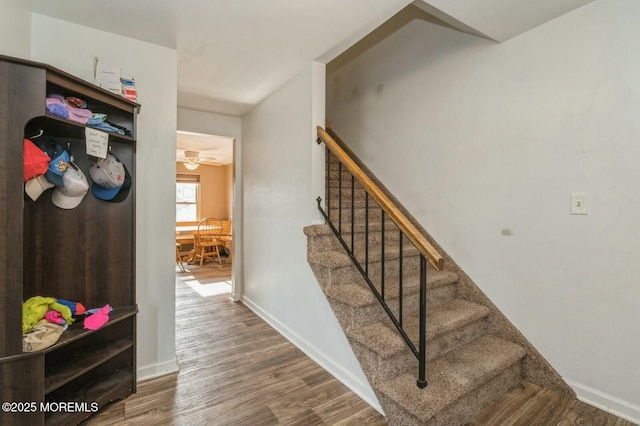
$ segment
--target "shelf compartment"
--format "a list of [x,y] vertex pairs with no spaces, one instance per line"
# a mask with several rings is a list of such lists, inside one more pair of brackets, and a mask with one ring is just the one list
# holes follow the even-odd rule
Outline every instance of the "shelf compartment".
[[45,376],[45,394],[48,394],[88,372],[96,367],[133,347],[133,336],[128,336],[117,340],[105,342],[81,353],[70,355],[66,361],[60,364],[56,365],[56,372]]
[[82,325],[83,321],[79,319],[64,332],[56,344],[44,350],[45,354],[59,349],[64,346],[79,340],[89,335],[103,330],[128,318],[134,317],[138,313],[137,305],[133,306],[119,307],[113,309],[113,310],[109,315],[109,321],[97,330],[85,330]]
[[129,100],[121,96],[112,93],[98,86],[76,77],[53,67],[47,65],[47,73],[46,77],[47,83],[47,89],[51,92],[54,88],[66,96],[76,96],[83,99],[96,101],[106,105],[111,105],[125,113],[134,115],[138,113],[141,107],[138,103]]
[[[72,392],[68,392],[58,393],[55,398],[51,399],[47,398],[47,402],[56,402],[77,401],[90,403],[97,402],[100,410],[110,402],[125,398],[133,393],[133,372],[131,367],[111,374],[90,380],[79,386],[74,388]],[[64,426],[79,423],[95,413],[91,412],[52,412],[45,416],[45,425],[59,425]]]
[[25,127],[25,136],[29,136],[33,134],[38,134],[39,130],[44,130],[46,136],[53,137],[68,137],[83,139],[85,138],[85,129],[88,128],[103,132],[108,134],[110,139],[125,142],[134,143],[135,139],[132,137],[111,132],[107,132],[103,130],[77,122],[67,120],[50,114],[46,114],[41,116],[35,117],[29,121]]

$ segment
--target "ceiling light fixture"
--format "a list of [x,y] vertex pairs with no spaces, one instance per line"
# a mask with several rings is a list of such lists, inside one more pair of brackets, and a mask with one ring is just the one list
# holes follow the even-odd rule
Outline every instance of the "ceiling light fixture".
[[193,151],[184,151],[184,154],[187,161],[184,165],[188,170],[193,171],[197,169],[199,165],[198,161],[199,157],[199,152]]
[[193,171],[197,169],[199,165],[200,164],[194,163],[196,164],[188,163],[184,163],[185,168],[191,171]]

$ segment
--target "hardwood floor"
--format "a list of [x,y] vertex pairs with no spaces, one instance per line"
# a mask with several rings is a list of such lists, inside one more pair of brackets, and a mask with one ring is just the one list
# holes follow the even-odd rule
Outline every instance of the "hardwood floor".
[[214,282],[222,278],[225,267],[230,277],[230,267],[210,263],[201,268],[188,267],[190,272],[176,274],[176,349],[180,373],[139,383],[137,393],[123,401],[115,402],[86,423],[92,425],[297,425],[387,425],[383,417],[299,350],[242,304],[230,301],[228,293],[204,298],[186,284],[190,281]]
[[[92,425],[133,425],[137,426],[178,425],[251,425],[387,425],[385,419],[242,304],[230,301],[228,293],[203,298],[195,289],[199,285],[205,288],[221,281],[230,281],[230,264],[209,263],[202,268],[187,265],[187,272],[176,272],[176,351],[180,369],[179,373],[139,383],[137,394],[112,404],[86,423]],[[578,401],[570,400],[528,382],[524,382],[470,422],[467,426],[538,425],[629,426],[633,424]]]
[[528,426],[569,426],[573,425],[588,426],[633,426],[634,424],[579,401],[563,397],[555,392],[540,387],[532,383],[524,381],[519,387],[506,394],[473,420],[467,426],[517,425]]

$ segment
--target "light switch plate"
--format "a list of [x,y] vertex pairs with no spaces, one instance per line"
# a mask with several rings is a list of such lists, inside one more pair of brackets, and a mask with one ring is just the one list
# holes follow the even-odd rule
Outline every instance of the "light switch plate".
[[588,193],[570,193],[570,214],[575,215],[588,215]]

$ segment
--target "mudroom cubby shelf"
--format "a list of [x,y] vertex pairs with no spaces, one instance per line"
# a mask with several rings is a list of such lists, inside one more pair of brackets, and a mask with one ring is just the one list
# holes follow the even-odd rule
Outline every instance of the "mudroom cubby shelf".
[[[125,320],[136,313],[131,309],[120,308],[111,313],[109,322],[97,331],[83,330],[81,324],[73,325],[57,343],[45,351],[45,395],[50,393],[77,378],[88,373],[95,368],[122,353],[133,348],[133,332],[130,328],[131,322]],[[60,350],[63,346],[67,346],[64,350]]]
[[[37,409],[29,412],[0,412],[0,425],[66,425],[79,423],[112,401],[125,398],[136,391],[136,325],[137,311],[135,285],[135,190],[136,120],[141,106],[50,65],[0,55],[0,163],[0,223],[0,370],[0,390],[3,402],[34,403]],[[132,183],[126,198],[111,202],[99,199],[89,191],[77,207],[63,210],[52,203],[53,188],[45,191],[34,201],[25,195],[22,168],[23,138],[51,138],[72,153],[75,163],[83,172],[91,185],[89,170],[95,158],[87,154],[85,133],[88,126],[47,113],[45,99],[52,94],[82,99],[91,112],[107,114],[109,122],[125,129],[130,135],[108,132],[108,147],[125,165]],[[38,352],[22,352],[22,303],[33,296],[46,296],[79,302],[88,308],[100,308],[108,304],[112,307],[108,322],[96,330],[85,330],[82,317],[78,317],[54,345]],[[75,410],[59,409],[59,403],[76,403]],[[47,405],[56,409],[43,410]]]
[[57,393],[52,397],[46,399],[50,404],[56,402],[77,401],[82,403],[87,402],[85,406],[87,412],[55,411],[57,412],[50,411],[45,418],[46,425],[58,425],[62,426],[75,425],[87,418],[92,413],[90,404],[94,402],[100,407],[102,407],[111,401],[119,399],[130,391],[130,382],[131,376],[135,373],[130,369],[126,369],[100,377],[97,377],[92,381],[76,383],[74,388],[66,391]]
[[[74,137],[79,138],[84,137],[86,127],[87,128],[91,128],[93,127],[67,120],[48,114],[42,116],[36,117],[29,121],[25,128],[25,135],[37,134],[41,130],[46,129],[48,135],[52,137]],[[108,132],[104,132],[109,134],[109,138],[124,142],[135,142],[134,138],[116,133]]]

